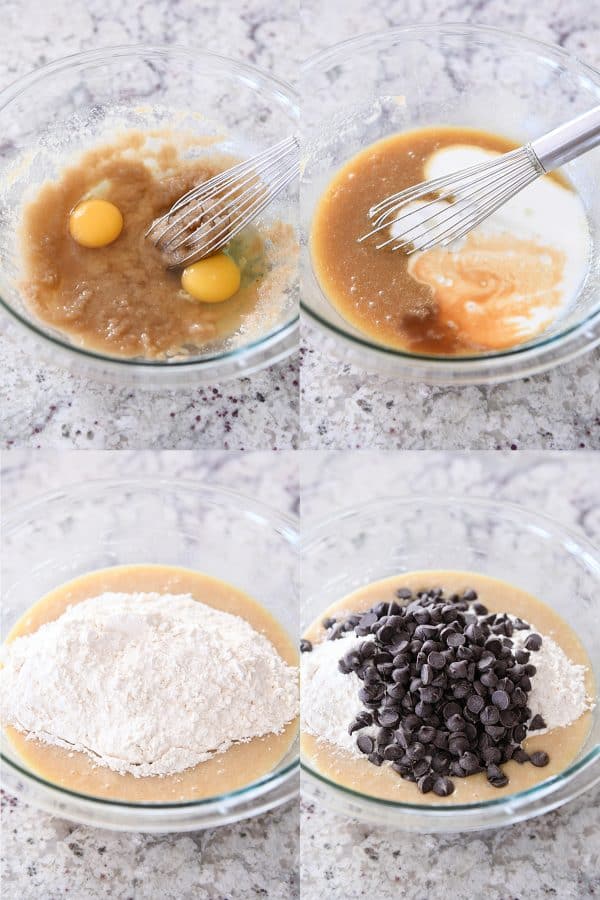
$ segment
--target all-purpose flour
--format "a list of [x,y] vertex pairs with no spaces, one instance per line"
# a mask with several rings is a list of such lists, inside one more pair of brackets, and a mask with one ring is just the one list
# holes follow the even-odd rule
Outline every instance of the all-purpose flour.
[[[362,643],[366,638],[358,638],[351,632],[338,640],[327,640],[315,645],[313,651],[302,654],[301,668],[302,690],[302,726],[304,730],[357,756],[362,756],[356,745],[356,735],[348,735],[348,725],[365,708],[357,695],[363,684],[355,673],[344,674],[338,670],[338,661],[356,645]],[[540,714],[548,726],[545,730],[535,731],[536,735],[571,724],[592,705],[586,696],[584,667],[571,662],[557,643],[544,635],[541,649],[531,655],[538,672],[532,678],[532,689],[527,700],[533,715]],[[515,631],[513,638],[515,645],[524,643],[531,631]],[[362,729],[362,734],[373,734],[377,729],[373,727]]]
[[40,627],[35,633],[20,637],[5,647],[0,677],[2,719],[33,738],[89,754],[97,764],[138,776],[174,774],[207,759],[235,743],[279,731],[298,714],[297,670],[284,662],[269,641],[240,617],[213,609],[187,595],[107,593],[72,606],[56,620]]

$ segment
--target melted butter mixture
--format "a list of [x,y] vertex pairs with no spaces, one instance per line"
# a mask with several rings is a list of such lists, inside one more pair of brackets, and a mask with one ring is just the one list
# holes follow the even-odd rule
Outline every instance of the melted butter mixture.
[[[224,170],[237,160],[214,154],[198,139],[194,152],[203,154],[195,159],[182,159],[180,149],[189,149],[192,139],[180,147],[173,135],[162,138],[153,133],[127,132],[118,140],[85,153],[76,163],[63,171],[59,180],[45,183],[24,211],[21,233],[23,265],[22,291],[29,309],[40,320],[68,336],[74,344],[118,357],[143,358],[182,358],[212,349],[222,349],[225,341],[236,345],[266,334],[285,313],[286,291],[293,279],[297,245],[292,227],[276,221],[271,227],[247,228],[226,249],[241,271],[241,285],[234,295],[220,304],[200,302],[182,289],[180,271],[168,271],[161,253],[143,236],[151,223],[169,209],[173,202],[188,190]],[[123,214],[123,230],[107,246],[83,246],[74,239],[69,229],[71,212],[82,202],[91,198],[109,201]]]
[[437,177],[486,160],[515,147],[509,141],[486,132],[452,127],[436,127],[403,133],[381,140],[355,156],[338,172],[322,197],[315,213],[311,236],[311,250],[315,272],[327,297],[345,319],[369,337],[394,348],[437,355],[458,355],[507,349],[541,334],[573,300],[586,273],[589,237],[585,217],[578,197],[559,176],[541,178],[451,249],[437,248],[411,256],[386,248],[377,251],[374,238],[359,244],[356,239],[369,230],[368,211],[372,205],[387,196],[426,179]]

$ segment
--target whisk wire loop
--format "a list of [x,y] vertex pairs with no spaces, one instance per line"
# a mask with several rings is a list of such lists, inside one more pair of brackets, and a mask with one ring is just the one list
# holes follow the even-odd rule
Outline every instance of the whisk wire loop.
[[401,249],[409,254],[430,249],[435,246],[444,246],[464,236],[504,204],[516,193],[544,173],[544,168],[529,144],[487,162],[480,163],[457,172],[425,181],[385,198],[369,209],[372,228],[357,240],[362,242],[376,236],[383,237],[385,232],[387,236],[375,245],[378,250],[390,246],[395,250]]
[[146,234],[162,252],[173,257],[171,268],[185,265],[218,251],[263,211],[299,174],[299,144],[297,136],[290,136],[246,161],[237,164],[194,188],[178,199],[166,213],[152,223]]

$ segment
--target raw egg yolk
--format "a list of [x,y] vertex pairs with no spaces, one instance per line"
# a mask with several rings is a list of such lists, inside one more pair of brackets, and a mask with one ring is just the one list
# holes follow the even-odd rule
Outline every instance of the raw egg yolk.
[[219,253],[192,264],[184,269],[181,280],[182,287],[189,294],[197,300],[208,303],[218,303],[227,300],[237,292],[240,286],[240,270],[234,261],[224,253]]
[[77,243],[88,248],[97,248],[107,246],[118,238],[123,228],[123,218],[119,209],[111,202],[101,199],[91,199],[83,201],[77,205],[70,215],[69,224],[70,234]]

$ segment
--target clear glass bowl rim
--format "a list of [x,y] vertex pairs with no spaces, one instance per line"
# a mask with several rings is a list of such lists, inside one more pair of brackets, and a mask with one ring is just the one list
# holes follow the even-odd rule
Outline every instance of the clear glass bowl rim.
[[[482,368],[489,364],[523,360],[527,370],[512,377],[531,374],[592,349],[600,343],[600,300],[594,309],[581,321],[551,336],[504,350],[475,355],[448,357],[404,351],[379,344],[357,334],[353,334],[328,321],[304,302],[301,295],[300,309],[323,329],[350,344],[401,363],[428,364],[436,370],[436,378],[443,377],[445,369],[450,376],[450,369],[467,382],[479,375],[485,379],[485,373],[474,370],[477,364]],[[523,34],[492,26],[451,23],[444,24],[427,23],[393,27],[382,31],[369,32],[344,40],[311,55],[301,65],[301,75],[308,75],[314,70],[325,70],[341,58],[345,59],[354,52],[374,46],[392,45],[402,39],[427,35],[474,36],[480,34],[536,49],[587,76],[598,90],[600,103],[600,71],[561,47],[531,38]],[[598,331],[582,346],[568,352],[568,339],[583,336],[593,326],[598,326]],[[553,361],[541,361],[536,359],[541,352],[565,348],[565,354]],[[422,368],[423,377],[427,378],[427,370]],[[319,285],[319,289],[325,300],[329,302]]]
[[[423,505],[435,508],[471,507],[476,510],[492,509],[500,517],[507,513],[520,516],[522,521],[536,522],[560,540],[567,541],[585,554],[587,564],[594,560],[597,576],[600,583],[600,549],[579,532],[562,525],[549,515],[533,511],[526,506],[509,501],[496,500],[475,496],[465,497],[446,495],[442,498],[424,494],[408,494],[372,500],[343,509],[317,521],[303,532],[300,541],[300,558],[326,535],[335,532],[335,525],[341,521],[363,513],[407,505]],[[528,789],[493,800],[448,806],[437,804],[414,804],[385,800],[345,787],[322,775],[310,766],[301,756],[300,763],[301,772],[320,782],[339,796],[366,802],[372,808],[383,807],[426,819],[437,817],[449,819],[457,813],[477,812],[490,810],[521,809],[532,801],[548,797],[580,775],[585,779],[578,785],[573,797],[600,782],[600,743],[589,751],[585,757],[559,773]]]
[[[18,528],[20,520],[55,501],[80,497],[98,490],[131,489],[181,489],[187,491],[201,492],[202,497],[214,497],[234,501],[238,509],[248,512],[273,528],[294,547],[299,543],[298,520],[295,516],[280,512],[242,492],[229,488],[189,479],[149,478],[114,478],[91,479],[85,482],[76,482],[37,496],[20,506],[10,508],[2,517],[3,532]],[[10,759],[0,752],[0,761],[27,781],[39,785],[45,790],[106,808],[113,808],[131,811],[177,811],[194,809],[210,811],[224,803],[261,797],[268,790],[284,783],[299,769],[299,758],[295,759],[280,771],[268,773],[245,786],[233,791],[198,800],[167,803],[128,802],[98,797],[69,789],[39,776]]]
[[[66,70],[80,68],[89,64],[105,62],[129,56],[142,58],[146,55],[164,56],[176,55],[194,62],[206,60],[225,70],[236,71],[243,77],[269,85],[281,100],[285,102],[294,118],[299,119],[299,95],[289,83],[251,64],[233,59],[211,51],[195,50],[179,45],[126,44],[108,46],[67,55],[44,65],[16,79],[0,91],[0,115],[4,112],[8,105],[23,93],[48,77]],[[116,357],[78,346],[47,332],[34,321],[29,320],[0,295],[0,307],[21,326],[46,342],[79,357],[100,362],[116,372],[126,366],[136,369],[167,370],[199,370],[214,362],[239,360],[251,355],[253,351],[274,348],[274,363],[293,352],[293,341],[282,355],[277,353],[278,345],[293,337],[298,332],[299,310],[294,317],[271,332],[241,347],[204,356],[201,360],[158,361],[152,359]]]

